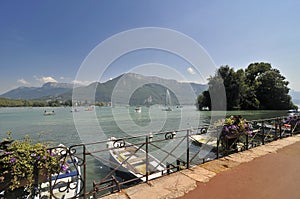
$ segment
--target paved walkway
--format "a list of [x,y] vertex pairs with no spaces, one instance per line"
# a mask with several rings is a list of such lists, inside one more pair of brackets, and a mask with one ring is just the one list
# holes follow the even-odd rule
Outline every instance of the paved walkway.
[[114,194],[104,197],[106,199],[161,199],[170,198],[193,199],[203,198],[208,199],[234,199],[238,198],[251,199],[256,198],[277,199],[300,199],[300,135],[286,138],[279,140],[245,151],[227,156],[223,158],[205,163],[192,168],[171,174],[158,179],[123,190],[119,193]]
[[215,198],[218,199],[236,199],[240,198],[247,199],[261,198],[270,199],[300,199],[300,142],[296,142],[296,143],[278,150],[277,153],[270,154],[257,158],[250,162],[238,166],[227,171],[222,172],[212,179],[207,183],[197,183],[197,188],[181,197],[179,199],[196,199],[200,198],[211,199]]

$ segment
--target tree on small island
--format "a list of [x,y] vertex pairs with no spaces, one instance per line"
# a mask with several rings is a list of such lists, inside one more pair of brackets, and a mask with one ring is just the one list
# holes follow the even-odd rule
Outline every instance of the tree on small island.
[[208,107],[211,111],[211,103],[210,94],[214,89],[222,84],[224,85],[226,94],[226,100],[227,110],[240,110],[238,109],[247,110],[285,110],[298,108],[292,102],[289,93],[288,82],[285,77],[281,75],[279,70],[272,68],[271,64],[262,62],[260,63],[251,63],[245,70],[241,69],[236,71],[227,65],[219,68],[214,76],[209,78],[209,88],[197,97],[197,104],[199,111],[203,107]]

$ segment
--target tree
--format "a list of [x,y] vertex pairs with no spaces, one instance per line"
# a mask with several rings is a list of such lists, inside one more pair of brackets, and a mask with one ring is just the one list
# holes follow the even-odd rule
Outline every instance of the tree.
[[204,107],[209,107],[209,110],[211,110],[211,101],[209,91],[203,91],[202,94],[199,95],[197,99],[197,102],[198,110],[200,110]]
[[[248,110],[256,110],[260,109],[273,110],[282,110],[291,109],[295,107],[291,100],[291,96],[287,94],[290,92],[288,86],[289,82],[285,80],[285,77],[281,75],[279,70],[272,68],[271,64],[262,62],[260,63],[253,63],[249,65],[245,71],[242,69],[236,71],[228,66],[221,66],[216,72],[215,76],[209,78],[209,87],[208,91],[204,91],[201,96],[198,97],[198,108],[206,106],[218,110],[222,105],[220,101],[226,101],[227,110],[239,109]],[[219,97],[218,93],[222,85],[225,87],[226,95],[226,99],[221,99],[218,101],[213,98]],[[211,107],[213,103],[217,104],[217,108]]]
[[222,87],[225,87],[226,97],[226,99],[219,99],[227,102],[223,102],[215,100],[210,98],[208,100],[208,94],[203,92],[203,97],[202,101],[207,103],[205,105],[211,108],[211,101],[214,100],[214,103],[216,107],[213,107],[214,109],[219,110],[226,106],[228,110],[237,109],[239,108],[241,84],[242,79],[240,77],[240,73],[243,71],[239,71],[239,73],[236,73],[233,68],[229,68],[231,67],[227,66],[221,66],[217,71],[215,75],[215,76],[209,78],[209,94],[215,97],[219,97],[220,92],[222,89]]
[[288,84],[290,83],[284,79],[287,79],[279,73],[281,72],[277,69],[272,68],[271,64],[262,62],[260,63],[251,63],[245,71],[246,77],[246,83],[249,89],[247,95],[246,100],[251,103],[245,104],[243,108],[247,108],[247,105],[249,105],[256,109],[269,109],[273,110],[278,109],[283,110],[293,108],[293,104],[291,101],[291,97],[288,95],[289,91]]
[[257,95],[258,99],[261,103],[261,108],[264,109],[270,109],[275,110],[277,109],[284,110],[292,108],[293,105],[291,101],[291,97],[288,94],[290,89],[286,86],[290,83],[287,81],[285,81],[285,77],[282,76],[278,70],[274,69],[267,71],[257,78],[258,82],[259,82],[257,88]]

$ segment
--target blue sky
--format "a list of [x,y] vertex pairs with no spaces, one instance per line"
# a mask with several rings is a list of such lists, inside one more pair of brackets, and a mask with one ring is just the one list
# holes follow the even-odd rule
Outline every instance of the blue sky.
[[[113,35],[133,28],[152,27],[159,27],[172,29],[187,35],[199,43],[207,52],[217,66],[226,65],[236,68],[246,68],[251,62],[270,62],[274,68],[279,69],[289,82],[292,89],[300,91],[300,80],[298,82],[300,57],[300,28],[299,24],[300,16],[300,1],[294,0],[283,1],[279,0],[250,1],[242,0],[223,1],[219,0],[205,1],[198,0],[192,1],[177,1],[171,0],[161,1],[131,0],[115,1],[111,0],[93,1],[38,1],[26,0],[28,1],[2,0],[0,4],[0,76],[1,80],[0,93],[21,86],[39,86],[48,81],[67,82],[73,81],[81,64],[88,55],[97,45]],[[188,63],[171,55],[164,53],[146,51],[148,52],[128,56],[115,62],[101,79],[105,81],[129,70],[132,65],[154,62],[178,66],[178,71],[187,76],[187,80],[198,81],[191,73],[187,73]],[[167,77],[158,68],[151,69],[151,73]]]

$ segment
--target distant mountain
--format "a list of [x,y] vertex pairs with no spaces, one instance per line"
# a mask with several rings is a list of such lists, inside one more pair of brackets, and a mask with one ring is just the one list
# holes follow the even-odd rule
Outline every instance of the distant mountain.
[[41,97],[50,96],[57,96],[73,89],[73,84],[64,83],[60,83],[48,82],[49,83],[45,83],[42,87],[20,87],[7,92],[1,95],[0,96],[0,97],[4,98],[15,99],[21,99],[25,100],[43,98]]
[[291,90],[290,90],[289,94],[291,95],[293,103],[298,104],[296,105],[300,105],[300,92],[299,91]]
[[[64,83],[47,83],[40,87],[20,87],[10,91],[0,96],[0,97],[14,99],[37,99],[41,100],[56,99],[64,101],[73,99],[74,101],[86,103],[97,101],[102,102],[112,102],[113,104],[140,105],[165,104],[167,98],[170,98],[170,105],[183,104],[194,104],[196,101],[196,97],[203,91],[207,89],[207,85],[203,85],[194,83],[182,83],[175,80],[170,80],[152,76],[144,76],[139,74],[130,73],[124,74],[113,79],[103,83],[95,82],[87,86],[78,87],[73,90],[73,85]],[[169,90],[170,96],[167,96],[167,90]]]
[[144,76],[139,74],[130,73],[124,74],[106,82],[102,83],[95,82],[87,86],[74,89],[73,93],[70,91],[59,96],[64,100],[72,98],[72,93],[73,95],[73,100],[83,102],[85,101],[90,102],[94,101],[107,102],[111,102],[114,104],[120,104],[141,105],[164,104],[166,103],[166,90],[168,89],[170,93],[171,103],[174,105],[179,104],[194,104],[197,96],[202,92],[207,89],[207,85],[203,85],[194,83],[182,83],[175,80],[170,80],[152,76]]

